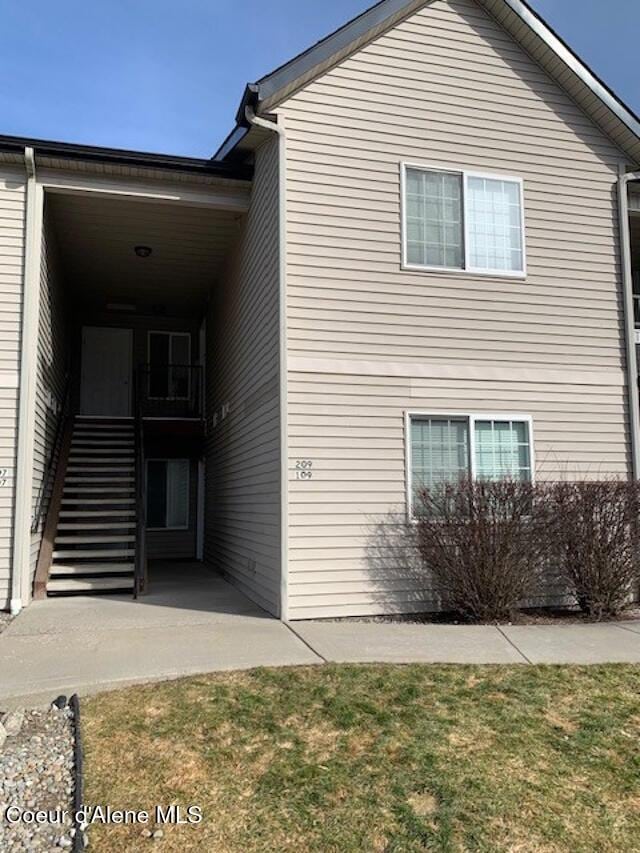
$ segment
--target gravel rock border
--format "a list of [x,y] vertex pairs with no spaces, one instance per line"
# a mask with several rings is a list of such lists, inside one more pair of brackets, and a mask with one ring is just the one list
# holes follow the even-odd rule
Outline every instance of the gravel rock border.
[[[53,703],[48,709],[27,709],[0,714],[0,850],[10,853],[82,849],[81,839],[74,839],[76,833],[73,822],[75,783],[75,730],[73,710],[65,702]],[[10,822],[7,818],[7,809],[15,817],[17,808],[32,813],[39,810],[55,813],[43,823],[26,821]]]
[[0,611],[0,635],[9,625],[14,617],[8,612],[4,611]]

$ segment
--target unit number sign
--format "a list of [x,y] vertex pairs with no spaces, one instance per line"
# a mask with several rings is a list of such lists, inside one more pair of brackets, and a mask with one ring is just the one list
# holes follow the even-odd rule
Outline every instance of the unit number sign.
[[313,461],[306,459],[298,459],[295,464],[295,478],[298,480],[311,480],[313,477]]

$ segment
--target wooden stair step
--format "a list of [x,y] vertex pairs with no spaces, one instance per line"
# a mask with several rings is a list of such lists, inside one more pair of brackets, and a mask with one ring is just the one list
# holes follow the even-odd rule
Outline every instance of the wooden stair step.
[[74,483],[89,482],[93,483],[98,482],[131,482],[134,478],[133,476],[97,477],[75,476],[65,477],[65,483],[69,482]]
[[109,423],[93,422],[85,422],[81,421],[74,424],[73,434],[81,432],[89,432],[103,434],[111,434],[116,432],[129,433],[133,433],[134,429],[133,424],[128,422]]
[[126,557],[133,558],[135,555],[135,550],[130,548],[120,548],[106,549],[75,549],[54,550],[52,557],[53,561],[72,559],[89,558],[113,558]]
[[50,579],[47,584],[47,594],[96,592],[102,591],[125,590],[129,590],[134,588],[134,580],[133,576],[122,576],[124,577],[66,578],[58,578]]
[[[104,467],[92,466],[86,466],[70,465],[67,469],[68,472],[72,474],[77,474],[81,473],[88,474],[92,473],[101,474],[108,474],[112,473],[119,474],[127,474],[134,471],[133,466],[129,463],[124,463],[119,467],[111,464]],[[75,478],[69,477],[68,480],[75,480]],[[97,478],[87,478],[92,480]]]
[[133,510],[120,509],[122,510],[62,510],[59,514],[59,518],[94,518],[98,519],[105,518],[131,518],[135,521],[136,512]]
[[100,534],[93,536],[86,535],[70,536],[64,535],[55,537],[55,544],[101,544],[121,542],[131,542],[135,541],[135,536],[126,534],[116,534],[112,535]]
[[90,438],[84,439],[80,437],[74,439],[72,443],[72,451],[82,447],[85,453],[98,453],[103,452],[105,448],[129,448],[133,447],[135,443],[133,439],[124,438],[120,439],[112,438]]
[[106,444],[99,448],[93,447],[75,446],[70,449],[69,459],[70,461],[76,458],[84,458],[91,462],[102,461],[106,458],[113,457],[118,461],[123,458],[135,458],[134,446],[115,446]]
[[133,574],[135,569],[135,564],[130,562],[110,563],[106,562],[80,563],[60,563],[52,565],[50,571],[50,577],[77,575],[116,574],[130,573]]
[[58,524],[58,530],[117,530],[122,527],[135,527],[136,523],[132,518],[128,521],[97,521],[93,523],[89,521],[85,522],[70,522],[64,521]]
[[73,464],[80,461],[92,464],[113,462],[118,463],[124,460],[133,462],[135,458],[133,450],[120,449],[111,447],[105,449],[88,449],[82,448],[72,449],[69,458],[69,463]]
[[[78,504],[94,506],[103,506],[126,505],[130,506],[135,503],[135,499],[129,497],[107,498],[95,498],[73,497],[64,496],[61,502],[64,505]],[[106,490],[98,490],[97,491],[103,492]],[[116,490],[119,493],[123,490]]]
[[134,438],[133,434],[125,433],[120,433],[108,434],[101,432],[96,433],[74,432],[72,440],[72,444],[85,443],[89,442],[93,445],[109,444],[117,442],[133,442]]
[[73,483],[69,483],[69,485],[65,484],[65,492],[82,492],[82,494],[91,495],[120,495],[124,492],[133,492],[133,486],[104,486],[100,487],[92,486],[84,486]]

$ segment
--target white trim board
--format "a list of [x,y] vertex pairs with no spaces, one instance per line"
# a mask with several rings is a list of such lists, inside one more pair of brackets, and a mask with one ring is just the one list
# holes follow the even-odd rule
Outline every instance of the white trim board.
[[416,362],[397,362],[298,357],[290,357],[288,365],[289,373],[303,373],[382,377],[403,377],[410,381],[430,378],[455,380],[464,379],[487,382],[526,382],[574,385],[625,387],[626,383],[625,372],[621,369],[593,371],[570,369],[548,369],[533,367],[507,367],[486,365]]
[[33,149],[25,149],[25,164],[27,172],[23,282],[23,304],[22,311],[18,424],[13,523],[13,539],[11,581],[11,612],[16,613],[31,600],[30,556],[33,488],[32,470],[35,434],[38,331],[40,303],[40,283],[44,209],[44,192],[36,174]]
[[43,188],[50,193],[81,194],[99,194],[105,197],[120,198],[125,197],[128,201],[176,204],[199,207],[203,206],[240,213],[245,213],[249,209],[250,188],[239,182],[237,186],[229,187],[204,185],[200,188],[193,185],[181,185],[156,181],[127,178],[121,179],[79,175],[63,171],[43,168],[40,173]]

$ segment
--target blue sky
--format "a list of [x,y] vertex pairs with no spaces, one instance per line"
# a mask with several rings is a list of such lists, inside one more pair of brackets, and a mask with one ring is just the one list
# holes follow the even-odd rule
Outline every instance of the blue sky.
[[[2,43],[0,54],[0,133],[193,156],[210,156],[230,129],[245,82],[255,80],[371,5],[373,0],[157,0],[0,0]],[[640,26],[637,0],[529,0],[536,9],[636,112],[640,112],[637,60]]]

